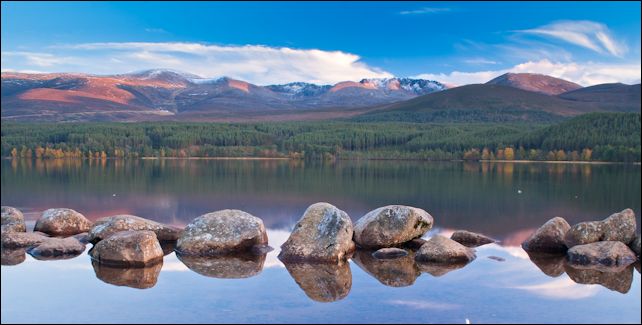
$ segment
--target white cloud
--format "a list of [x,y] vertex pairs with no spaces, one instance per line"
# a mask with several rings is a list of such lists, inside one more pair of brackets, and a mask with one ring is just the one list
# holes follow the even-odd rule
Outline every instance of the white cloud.
[[534,285],[518,286],[514,287],[515,289],[519,289],[541,296],[549,298],[567,300],[572,299],[572,300],[589,298],[596,295],[599,290],[599,286],[595,285],[589,285],[577,284],[568,277],[564,277],[543,283]]
[[498,76],[508,72],[519,73],[535,73],[548,75],[577,83],[583,86],[587,86],[604,83],[621,82],[630,84],[639,83],[641,74],[641,65],[639,62],[625,63],[601,63],[589,62],[585,63],[569,62],[553,62],[547,59],[536,61],[529,61],[519,64],[507,69],[479,71],[475,72],[466,72],[454,71],[449,73],[431,74],[429,73],[417,75],[416,78],[421,78],[435,80],[448,84],[455,85],[461,85],[479,83],[484,83]]
[[449,8],[428,7],[423,7],[423,8],[412,10],[402,11],[398,14],[407,15],[428,14],[446,12],[448,12],[452,10]]
[[475,65],[495,65],[499,63],[496,61],[491,60],[483,58],[471,58],[473,59],[468,59],[464,60],[465,63]]
[[600,53],[608,53],[617,57],[622,57],[628,50],[626,45],[618,41],[613,38],[607,26],[603,24],[591,21],[559,21],[533,29],[523,30],[519,32],[546,36],[556,38],[591,50]]
[[[257,45],[230,46],[195,43],[145,42],[131,42],[115,43],[91,43],[51,47],[52,53],[38,53],[37,57],[30,52],[2,52],[3,69],[9,68],[19,70],[45,67],[47,72],[81,72],[97,74],[112,74],[158,68],[165,68],[187,72],[208,78],[227,76],[261,85],[302,81],[323,84],[330,84],[348,80],[359,80],[363,78],[379,78],[392,77],[392,74],[364,63],[358,55],[339,51],[327,51],[316,49],[295,49],[284,47],[272,47]],[[10,66],[5,67],[5,54],[14,56]],[[70,54],[83,60],[64,60],[59,57]]]

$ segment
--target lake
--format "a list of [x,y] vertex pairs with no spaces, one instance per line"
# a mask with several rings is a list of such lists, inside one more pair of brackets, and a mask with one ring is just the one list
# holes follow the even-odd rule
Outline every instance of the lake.
[[[283,322],[334,323],[357,322],[410,323],[534,323],[641,323],[640,263],[615,274],[570,268],[563,260],[532,262],[519,245],[529,234],[553,216],[562,216],[570,223],[601,219],[627,208],[633,208],[640,226],[641,165],[384,161],[342,161],[323,163],[282,160],[3,160],[1,174],[1,203],[23,210],[29,229],[44,209],[60,207],[73,208],[92,220],[116,214],[131,214],[182,227],[201,214],[223,209],[241,209],[264,220],[270,244],[275,250],[256,260],[217,261],[215,267],[197,260],[179,260],[169,246],[162,265],[140,269],[113,269],[94,264],[86,253],[72,259],[39,261],[20,251],[2,251],[1,322],[90,322],[204,323]],[[377,207],[398,203],[422,208],[434,216],[435,226],[425,237],[461,229],[484,233],[502,242],[478,247],[476,260],[462,268],[419,267],[410,257],[387,261],[375,260],[366,252],[359,252],[344,265],[285,265],[276,258],[292,227],[310,204],[326,201],[349,213],[353,221]]]

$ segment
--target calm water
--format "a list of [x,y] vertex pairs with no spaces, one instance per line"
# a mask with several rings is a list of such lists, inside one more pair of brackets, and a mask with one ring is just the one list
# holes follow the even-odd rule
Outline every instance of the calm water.
[[[569,268],[562,259],[533,263],[519,245],[533,230],[552,217],[563,216],[571,223],[602,218],[628,207],[635,209],[640,224],[641,169],[639,165],[613,165],[433,163],[413,162],[341,162],[326,164],[280,161],[147,160],[123,161],[2,161],[1,173],[1,204],[21,208],[31,227],[45,208],[70,207],[93,219],[116,214],[133,214],[181,227],[202,213],[231,208],[244,210],[264,220],[273,252],[254,260],[179,260],[169,249],[162,266],[127,270],[106,268],[93,264],[86,253],[69,260],[39,261],[19,251],[2,251],[1,322],[307,322],[452,322],[456,323],[513,322],[641,322],[640,272],[630,267],[616,274]],[[393,203],[422,207],[435,217],[435,228],[429,235],[463,229],[485,233],[501,240],[501,245],[487,245],[477,249],[477,259],[460,270],[416,265],[410,257],[389,262],[376,261],[366,253],[356,254],[348,264],[337,266],[284,265],[277,259],[278,249],[307,206],[318,201],[330,202],[346,212],[355,220],[372,209]]]

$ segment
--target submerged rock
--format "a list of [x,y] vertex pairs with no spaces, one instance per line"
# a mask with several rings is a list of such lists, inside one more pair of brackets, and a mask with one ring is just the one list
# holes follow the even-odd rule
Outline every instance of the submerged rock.
[[307,208],[300,220],[298,221],[288,239],[281,247],[281,252],[278,258],[282,260],[297,261],[329,262],[334,263],[347,260],[349,256],[355,249],[355,245],[352,240],[353,234],[352,222],[347,214],[343,211],[328,203],[316,203]]
[[522,248],[527,252],[550,253],[564,253],[567,249],[564,239],[565,235],[570,228],[570,226],[566,220],[560,217],[556,217],[549,220],[532,234],[527,240],[522,243]]
[[634,252],[630,250],[628,246],[618,241],[603,241],[582,245],[577,245],[569,249],[567,253],[569,264],[574,265],[604,267],[617,267],[628,266],[636,261],[636,257]]
[[236,252],[245,252],[251,250],[253,246],[262,245],[266,245],[268,241],[266,230],[261,219],[255,217],[248,213],[238,210],[222,210],[202,215],[195,219],[187,225],[177,242],[176,249],[181,255],[208,256],[224,255]]
[[115,216],[107,217],[97,220],[89,232],[89,241],[95,243],[110,236],[115,233],[123,231],[153,231],[158,239],[162,241],[173,241],[177,240],[181,232],[180,229],[162,224],[154,221],[131,215],[117,215]]
[[54,209],[49,209],[44,211],[41,216],[36,222],[34,229],[35,231],[39,231],[54,236],[70,236],[89,231],[92,226],[92,222],[90,221],[81,214],[74,210],[65,208],[56,208]]
[[1,236],[2,236],[2,246],[5,248],[25,248],[38,245],[40,244],[49,238],[45,234],[38,232],[3,232]]
[[372,253],[372,256],[378,259],[394,259],[408,255],[408,252],[402,249],[396,248],[382,248]]
[[476,247],[497,242],[493,239],[484,235],[464,230],[458,230],[451,235],[451,239],[465,246],[470,247]]
[[149,266],[137,268],[122,268],[105,265],[93,260],[92,265],[97,278],[106,283],[117,286],[125,286],[138,289],[147,289],[155,286],[157,282],[163,264],[162,261]]
[[432,216],[422,209],[408,206],[396,205],[390,205],[373,210],[362,217],[354,224],[354,240],[360,247],[369,248],[376,248],[396,246],[420,237],[432,228],[433,222]]
[[564,269],[566,262],[566,255],[562,254],[549,254],[545,253],[527,252],[530,259],[542,272],[550,277],[557,277],[565,273]]
[[67,238],[49,238],[40,244],[28,250],[28,253],[35,258],[41,260],[52,260],[73,258],[83,253],[85,249],[85,245],[72,236]]
[[1,232],[26,232],[26,227],[23,215],[21,211],[15,208],[7,206],[1,206]]
[[337,263],[339,264],[325,263],[314,264],[298,262],[285,262],[285,267],[295,281],[310,299],[320,302],[331,302],[343,299],[348,295],[351,289],[352,281],[352,277],[349,263]]
[[419,262],[444,263],[467,263],[475,259],[475,255],[474,250],[443,236],[435,235],[426,242],[415,254],[415,260]]
[[102,240],[96,244],[90,252],[91,257],[100,263],[114,266],[131,267],[141,267],[150,265],[162,261],[163,256],[163,252],[154,232],[150,231],[123,231],[114,234],[107,238]]
[[640,235],[637,235],[635,239],[629,244],[629,246],[634,253],[639,257],[640,257],[641,253],[641,239]]
[[622,268],[601,269],[581,268],[576,268],[571,265],[566,264],[565,270],[570,279],[575,282],[581,284],[599,284],[611,290],[626,294],[630,289],[633,279],[633,267],[632,265]]
[[619,241],[625,244],[629,244],[635,237],[636,223],[634,211],[630,209],[626,209],[618,213],[613,214],[607,218],[601,221],[583,222],[575,225],[565,234],[565,242],[568,248],[578,245],[582,245],[602,241]]
[[191,270],[199,274],[209,277],[227,279],[237,279],[253,277],[261,273],[266,259],[266,254],[255,255],[250,253],[242,253],[238,254],[221,256],[184,256],[177,253],[177,257]]
[[506,259],[501,257],[495,256],[488,256],[489,259],[494,260],[500,262],[504,262],[505,260]]
[[3,246],[0,250],[0,264],[6,266],[17,265],[25,261],[26,257],[26,252],[24,248],[4,248]]
[[372,252],[367,250],[357,250],[351,260],[367,273],[375,278],[381,283],[387,286],[394,287],[403,287],[412,285],[421,274],[414,260],[414,254],[408,254],[407,251],[405,256],[398,257],[394,259],[379,259],[374,257]]

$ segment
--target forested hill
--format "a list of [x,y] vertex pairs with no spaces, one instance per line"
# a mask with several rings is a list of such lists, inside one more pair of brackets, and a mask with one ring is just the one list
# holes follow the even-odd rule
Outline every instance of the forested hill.
[[362,123],[341,121],[235,124],[166,122],[158,123],[96,123],[42,124],[2,123],[2,157],[49,158],[76,157],[99,159],[111,157],[286,157],[298,159],[418,159],[437,160],[468,159],[510,160],[517,159],[539,160],[640,161],[640,113],[591,113],[553,124],[514,123],[459,123],[455,124],[390,122],[384,123]]

